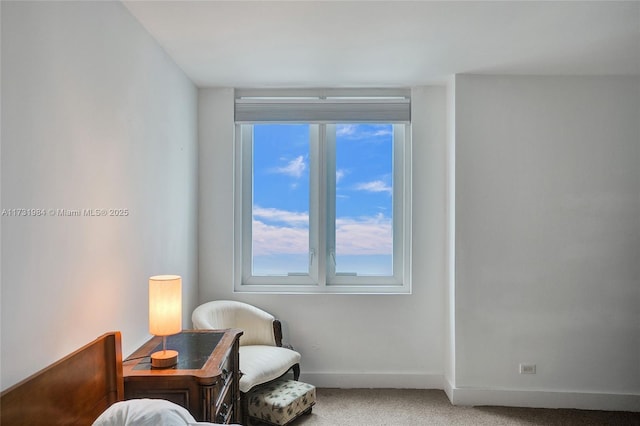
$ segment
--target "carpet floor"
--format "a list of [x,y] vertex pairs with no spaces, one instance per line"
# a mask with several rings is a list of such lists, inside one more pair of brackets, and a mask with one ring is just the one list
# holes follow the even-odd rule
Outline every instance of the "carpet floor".
[[445,393],[439,390],[361,389],[334,389],[318,388],[317,393],[317,402],[311,414],[302,416],[293,422],[290,426],[384,426],[461,425],[465,426],[488,425],[494,426],[511,425],[590,426],[600,425],[615,426],[640,425],[640,413],[561,409],[547,409],[496,407],[464,407],[451,405]]

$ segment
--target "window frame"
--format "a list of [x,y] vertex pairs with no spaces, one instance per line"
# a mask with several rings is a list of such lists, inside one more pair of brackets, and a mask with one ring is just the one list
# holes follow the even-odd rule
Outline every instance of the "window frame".
[[393,123],[394,138],[393,147],[393,276],[359,276],[335,274],[335,265],[331,265],[331,251],[335,236],[335,193],[336,187],[335,130],[336,122],[310,123],[309,160],[309,255],[310,259],[309,274],[297,274],[285,276],[251,276],[253,207],[253,125],[262,123],[243,123],[235,124],[234,167],[234,291],[256,293],[326,293],[375,294],[411,294],[411,175],[411,123]]

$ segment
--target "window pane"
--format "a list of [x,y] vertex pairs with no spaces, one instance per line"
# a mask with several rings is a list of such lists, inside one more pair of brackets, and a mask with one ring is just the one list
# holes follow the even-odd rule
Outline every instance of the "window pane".
[[350,275],[393,276],[393,124],[342,124],[336,126],[336,197],[335,252],[336,274]]
[[265,124],[253,126],[253,200],[252,231],[252,275],[257,276],[309,274],[309,169],[310,125],[281,125]]

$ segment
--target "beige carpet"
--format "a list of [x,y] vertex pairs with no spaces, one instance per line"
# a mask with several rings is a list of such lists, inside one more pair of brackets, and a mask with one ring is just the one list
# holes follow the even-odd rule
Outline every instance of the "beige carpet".
[[538,425],[579,426],[606,425],[617,426],[640,425],[640,413],[592,411],[586,410],[517,408],[497,407],[466,407],[452,406],[443,391],[435,390],[356,389],[317,389],[317,403],[310,415],[304,416],[293,422],[291,426],[373,426],[452,425]]

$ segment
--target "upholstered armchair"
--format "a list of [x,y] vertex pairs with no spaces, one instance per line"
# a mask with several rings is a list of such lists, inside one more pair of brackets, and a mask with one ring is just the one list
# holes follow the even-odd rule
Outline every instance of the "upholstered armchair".
[[206,303],[197,307],[192,314],[193,328],[198,329],[213,329],[236,328],[243,330],[243,334],[240,339],[239,358],[239,366],[242,374],[239,383],[240,390],[244,400],[242,405],[246,404],[246,395],[253,387],[276,379],[292,369],[295,380],[298,380],[300,371],[299,363],[301,356],[298,352],[282,346],[282,334],[281,323],[272,315],[256,307],[242,302],[220,300]]

